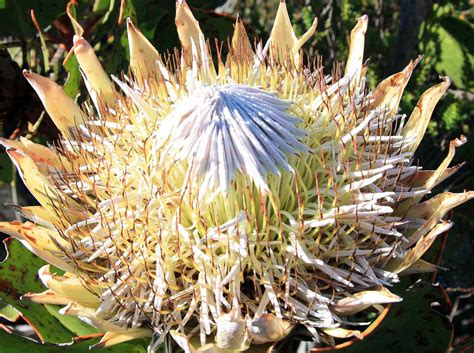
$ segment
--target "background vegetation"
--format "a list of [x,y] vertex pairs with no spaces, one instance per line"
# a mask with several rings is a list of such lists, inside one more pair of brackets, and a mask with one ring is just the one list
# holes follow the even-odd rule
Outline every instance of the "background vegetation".
[[[304,48],[305,56],[312,60],[319,54],[323,59],[327,72],[343,61],[347,54],[349,35],[357,17],[365,13],[369,15],[370,21],[366,42],[365,57],[370,59],[369,84],[372,88],[382,79],[402,69],[409,61],[421,53],[425,56],[415,71],[401,103],[401,110],[409,115],[422,92],[439,81],[439,75],[449,75],[453,81],[451,88],[436,109],[427,136],[418,152],[420,163],[428,169],[434,169],[444,157],[450,140],[464,133],[469,142],[457,151],[455,162],[472,161],[474,153],[474,118],[473,67],[474,59],[473,2],[468,0],[442,1],[412,0],[296,0],[287,2],[295,30],[299,35],[308,30],[315,15],[319,18],[318,33]],[[474,239],[470,233],[474,230],[472,203],[458,209],[454,217],[456,225],[449,235],[441,238],[437,247],[429,256],[436,260],[444,252],[440,266],[451,271],[441,271],[438,276],[427,276],[416,282],[417,278],[409,278],[396,289],[406,298],[402,304],[397,304],[371,338],[340,352],[418,352],[473,351],[474,309],[472,298],[474,291]],[[81,100],[80,74],[74,56],[63,62],[71,47],[74,29],[66,13],[67,0],[0,0],[0,135],[12,138],[29,133],[34,140],[44,143],[55,141],[57,131],[42,109],[40,102],[20,73],[22,68],[29,68],[62,83],[70,96]],[[127,67],[127,45],[124,19],[129,16],[162,53],[179,45],[174,23],[174,2],[170,0],[76,0],[69,13],[85,28],[84,36],[94,45],[108,73],[116,73]],[[31,306],[17,299],[22,292],[41,289],[35,272],[42,262],[14,242],[8,242],[10,257],[0,267],[0,325],[19,334],[21,318],[13,324],[20,311],[38,331],[29,337],[38,340],[37,333],[49,344],[69,342],[73,336],[95,333],[76,320],[64,320],[54,307]],[[225,40],[230,36],[237,13],[243,18],[251,38],[267,39],[278,4],[277,0],[188,0],[207,36]],[[34,202],[15,174],[5,154],[0,153],[0,198],[2,202],[29,204]],[[438,188],[454,191],[474,190],[474,167],[468,163],[458,174]],[[0,330],[0,352],[27,352],[32,343]],[[135,342],[107,351],[114,352],[145,352],[144,342]],[[34,352],[57,352],[64,349],[53,345],[35,346]],[[12,220],[16,215],[3,207],[0,218]],[[72,346],[71,352],[83,352],[90,342]],[[284,352],[296,349],[295,341],[284,342]],[[0,259],[6,258],[6,248],[0,246]],[[430,283],[440,283],[445,289]]]

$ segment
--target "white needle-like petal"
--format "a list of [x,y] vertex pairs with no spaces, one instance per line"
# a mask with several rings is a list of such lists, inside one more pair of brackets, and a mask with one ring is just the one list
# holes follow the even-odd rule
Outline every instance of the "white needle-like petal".
[[296,125],[301,121],[288,112],[290,103],[269,92],[243,85],[218,85],[207,86],[203,85],[178,103],[172,113],[161,124],[155,139],[160,146],[166,148],[166,155],[172,158],[187,160],[192,178],[192,182],[200,182],[201,188],[204,184],[209,191],[218,190],[225,192],[237,171],[244,173],[263,190],[267,189],[266,179],[267,173],[278,174],[280,170],[293,171],[287,159],[289,155],[310,150],[300,140],[306,133]]

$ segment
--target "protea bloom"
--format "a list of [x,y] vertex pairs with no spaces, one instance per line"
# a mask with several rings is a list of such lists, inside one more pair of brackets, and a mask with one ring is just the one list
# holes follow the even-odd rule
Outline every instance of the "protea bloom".
[[401,96],[419,58],[371,91],[366,86],[363,59],[364,36],[369,20],[361,16],[351,34],[349,55],[344,73],[326,77],[320,64],[304,65],[300,49],[316,29],[316,23],[299,39],[294,35],[284,1],[280,5],[268,43],[251,46],[241,21],[237,21],[225,62],[218,47],[216,68],[209,45],[185,1],[177,1],[176,23],[183,51],[162,57],[129,20],[130,71],[119,78],[107,76],[89,44],[81,37],[74,38],[74,49],[91,99],[79,108],[56,83],[29,71],[24,73],[62,134],[60,145],[52,149],[26,140],[1,140],[27,186],[42,206],[18,207],[28,223],[2,223],[0,230],[21,240],[33,253],[66,272],[58,276],[48,265],[38,270],[47,291],[23,296],[34,302],[64,305],[61,313],[80,317],[105,332],[100,345],[109,345],[140,337],[155,337],[154,348],[170,334],[185,351],[196,351],[189,338],[197,336],[203,349],[244,351],[251,345],[279,342],[297,325],[304,326],[319,344],[333,344],[333,337],[350,337],[360,333],[351,326],[351,316],[364,310],[381,311],[381,305],[402,300],[387,289],[406,271],[433,271],[436,267],[420,259],[438,235],[452,226],[443,218],[447,211],[473,197],[474,192],[446,193],[425,200],[431,189],[458,169],[449,165],[462,138],[452,142],[447,156],[437,170],[423,170],[411,159],[424,134],[433,109],[451,82],[447,77],[423,94],[408,120],[397,111]]

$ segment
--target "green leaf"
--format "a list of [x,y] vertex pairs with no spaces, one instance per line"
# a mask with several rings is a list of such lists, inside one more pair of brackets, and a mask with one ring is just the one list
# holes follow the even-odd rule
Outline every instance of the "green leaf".
[[451,34],[442,27],[439,27],[438,32],[440,39],[440,54],[437,59],[438,59],[435,67],[440,74],[446,74],[451,77],[455,85],[459,88],[467,88],[470,83],[467,74],[465,73],[472,72],[472,67],[474,64],[474,59],[473,55],[467,52],[466,48],[461,45]]
[[77,336],[83,336],[92,334],[100,332],[98,329],[86,323],[78,318],[74,316],[68,315],[63,315],[58,312],[61,307],[54,305],[44,305],[47,311],[53,316],[60,321],[63,326],[64,326]]
[[[115,0],[111,0],[107,2],[108,9],[106,9],[105,4],[101,4],[100,7],[100,9],[96,9],[99,11],[101,11],[106,10],[106,11],[101,20],[102,23],[106,23],[114,12],[114,9],[117,10],[115,4]],[[97,10],[95,9],[94,7],[94,10]]]
[[472,55],[474,52],[474,43],[472,40],[472,31],[474,30],[474,26],[467,21],[461,19],[457,17],[445,17],[440,20],[442,27],[454,37],[459,43],[464,48]]
[[81,82],[81,75],[79,69],[79,65],[76,56],[72,53],[64,66],[65,69],[68,74],[68,77],[63,87],[66,94],[74,100],[80,92]]
[[46,263],[23,247],[17,240],[6,240],[9,253],[8,259],[0,264],[0,296],[4,301],[20,311],[27,320],[35,329],[45,342],[58,343],[64,343],[71,342],[74,334],[64,327],[54,316],[50,315],[46,308],[42,305],[20,300],[21,295],[27,292],[42,292],[46,289],[37,276],[37,270]]
[[[63,346],[48,344],[41,344],[14,334],[10,334],[0,329],[0,353],[21,353],[25,352],[44,353],[80,353],[89,352],[89,346],[97,342],[90,340],[67,346],[61,345]],[[106,348],[102,348],[95,350],[99,353],[146,353],[146,347],[148,343],[144,340],[136,340]]]
[[373,352],[396,353],[404,352],[431,353],[435,352],[440,353],[447,351],[451,343],[453,332],[453,327],[447,316],[440,312],[448,304],[440,288],[427,283],[420,283],[400,294],[404,300],[400,303],[394,304],[379,327],[361,342],[357,342],[348,348],[339,350],[340,353],[362,353]]
[[[97,13],[98,12],[103,12],[110,8],[110,0],[95,0],[94,3],[93,8],[93,12]],[[113,3],[113,0],[112,1]]]
[[10,183],[12,179],[12,163],[9,158],[7,154],[3,151],[1,151],[0,154],[0,184],[3,183]]
[[0,317],[5,319],[11,322],[15,322],[21,315],[21,313],[12,306],[11,305],[6,303],[2,300],[0,300]]

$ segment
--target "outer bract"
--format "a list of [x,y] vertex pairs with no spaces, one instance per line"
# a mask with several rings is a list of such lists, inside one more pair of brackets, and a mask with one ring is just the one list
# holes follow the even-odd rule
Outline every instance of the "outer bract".
[[17,238],[34,253],[66,273],[60,276],[46,266],[38,270],[47,291],[23,296],[33,302],[65,305],[60,313],[77,316],[106,332],[98,346],[107,346],[140,337],[153,337],[151,351],[170,335],[187,352],[243,351],[252,345],[279,342],[297,325],[303,325],[319,345],[334,344],[334,338],[346,338],[360,334],[351,324],[351,316],[365,310],[378,313],[385,304],[402,300],[387,289],[405,272],[433,271],[437,268],[421,259],[436,237],[450,228],[451,223],[442,219],[449,210],[474,196],[474,192],[444,193],[428,199],[431,189],[459,168],[448,166],[463,138],[453,141],[445,160],[436,171],[423,170],[411,159],[426,130],[433,109],[451,83],[447,77],[423,94],[409,118],[397,112],[400,99],[419,58],[398,73],[386,79],[372,92],[366,86],[363,50],[368,17],[361,16],[351,34],[349,56],[343,75],[325,76],[320,65],[304,66],[300,48],[316,30],[316,22],[300,39],[294,35],[284,1],[280,5],[269,41],[252,48],[241,21],[237,21],[226,61],[219,56],[215,67],[209,44],[184,0],[176,3],[176,23],[182,47],[181,55],[160,55],[129,20],[128,31],[131,61],[129,75],[107,76],[89,43],[82,37],[74,38],[74,50],[91,98],[80,108],[55,83],[28,70],[24,73],[62,134],[60,148],[50,148],[25,140],[1,140],[27,186],[42,206],[18,207],[29,223],[1,223],[0,230]]

